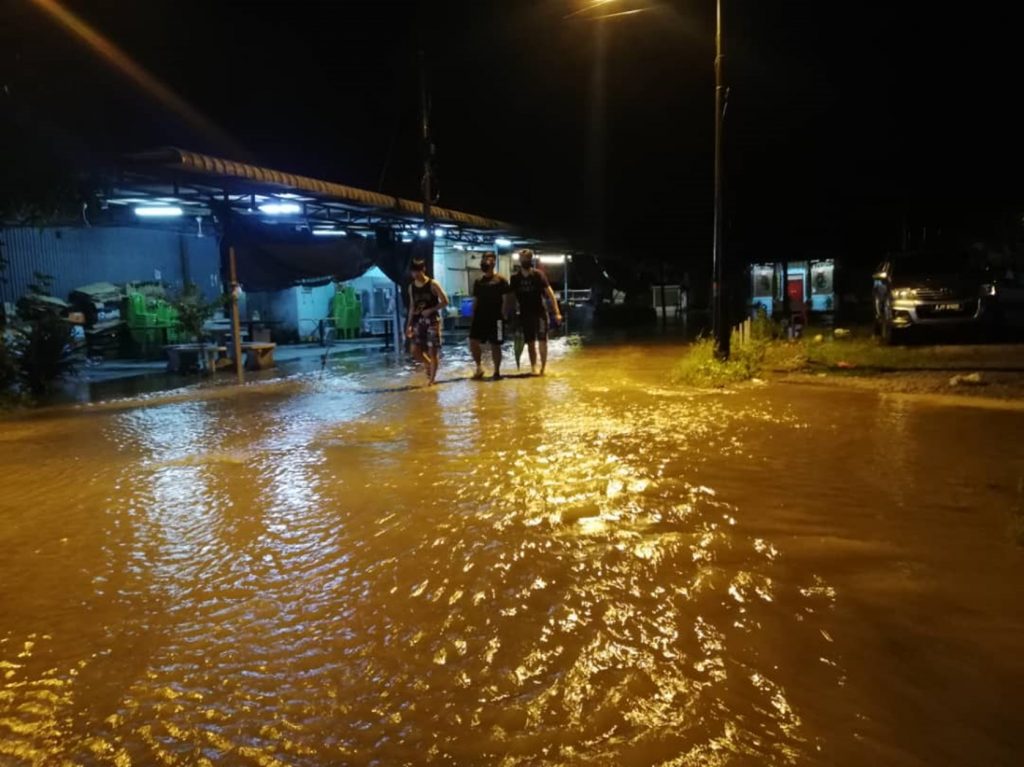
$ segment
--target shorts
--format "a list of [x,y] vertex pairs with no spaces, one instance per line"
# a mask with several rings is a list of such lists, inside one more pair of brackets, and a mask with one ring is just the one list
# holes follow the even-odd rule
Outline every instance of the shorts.
[[478,317],[474,317],[472,321],[469,333],[469,338],[481,343],[494,344],[500,345],[503,341],[502,325],[500,319],[495,319]]
[[520,324],[523,334],[524,340],[528,343],[532,343],[536,341],[548,341],[548,318],[546,312],[542,312],[538,315],[520,315]]
[[430,317],[428,318],[419,318],[413,321],[413,332],[412,343],[423,349],[438,350],[441,346],[442,337],[440,320],[436,317]]

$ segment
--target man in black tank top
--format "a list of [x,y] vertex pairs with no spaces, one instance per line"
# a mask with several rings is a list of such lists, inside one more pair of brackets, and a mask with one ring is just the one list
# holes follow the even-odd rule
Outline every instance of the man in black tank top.
[[409,309],[406,327],[406,337],[412,341],[412,356],[425,362],[428,385],[434,385],[439,365],[441,341],[441,324],[440,313],[449,303],[446,295],[438,283],[426,275],[425,262],[421,259],[413,259],[411,267],[413,279],[409,286]]

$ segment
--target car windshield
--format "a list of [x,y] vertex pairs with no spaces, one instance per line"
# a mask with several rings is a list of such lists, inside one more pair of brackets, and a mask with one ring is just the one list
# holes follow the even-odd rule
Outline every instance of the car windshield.
[[900,278],[917,278],[941,275],[959,275],[976,274],[979,270],[976,262],[965,254],[957,253],[922,253],[903,257],[895,262],[893,272]]

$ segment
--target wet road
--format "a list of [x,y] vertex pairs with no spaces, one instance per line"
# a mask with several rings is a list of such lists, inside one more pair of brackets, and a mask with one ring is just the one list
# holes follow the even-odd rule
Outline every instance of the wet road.
[[[0,764],[505,765],[1017,765],[1024,750],[1024,552],[1011,530],[1024,511],[1024,414],[931,406],[873,394],[779,385],[709,396],[669,386],[670,347],[559,348],[548,378],[482,383],[459,380],[420,390],[420,375],[405,368],[339,367],[313,375],[47,413],[0,424]],[[449,364],[441,379],[466,372]]]

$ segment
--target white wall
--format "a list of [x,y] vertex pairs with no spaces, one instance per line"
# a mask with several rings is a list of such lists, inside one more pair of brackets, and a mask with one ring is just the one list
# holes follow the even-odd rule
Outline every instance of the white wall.
[[[449,297],[459,294],[466,296],[470,295],[473,283],[480,274],[480,261],[482,253],[486,250],[472,251],[465,251],[446,248],[444,251],[440,251],[436,259],[439,274],[437,278]],[[514,257],[511,253],[497,256],[497,271],[508,279],[511,275]]]
[[327,317],[335,290],[333,282],[325,285],[316,287],[295,286],[284,290],[272,292],[252,293],[247,294],[246,311],[243,321],[251,320],[253,312],[259,312],[260,319],[280,323],[277,327],[280,331],[297,333],[302,340],[313,337],[318,339],[319,321]]
[[466,276],[466,255],[464,251],[454,249],[450,245],[439,240],[435,245],[435,277],[450,298],[458,294],[466,295],[468,291],[468,286]]
[[[302,341],[318,335],[319,321],[329,315],[332,300],[336,292],[336,284],[330,283],[317,287],[306,287],[298,286],[279,291],[247,294],[246,308],[242,321],[250,320],[254,311],[259,312],[260,319],[278,322],[280,330],[296,332]],[[393,309],[393,283],[378,267],[373,267],[360,277],[341,284],[354,288],[363,300],[363,315],[389,314]]]

